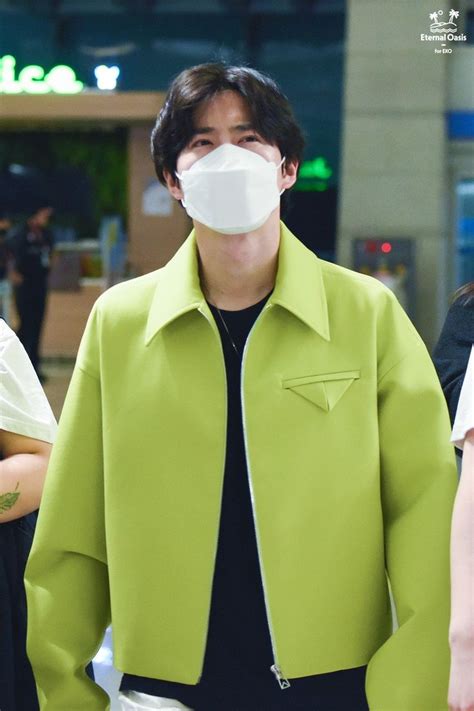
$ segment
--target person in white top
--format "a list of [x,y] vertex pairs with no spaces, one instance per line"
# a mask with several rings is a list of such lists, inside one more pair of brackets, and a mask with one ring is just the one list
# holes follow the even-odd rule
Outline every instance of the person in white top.
[[450,642],[452,659],[448,700],[450,711],[474,711],[474,346],[472,346],[468,364],[462,386],[454,423],[451,441],[463,451],[461,476],[453,513],[451,544],[451,579],[452,593],[450,635]]
[[0,523],[5,523],[36,510],[39,505],[49,452],[56,432],[56,421],[37,376],[23,347],[15,334],[4,321],[0,318],[0,445],[3,459],[0,463]]
[[39,708],[33,676],[26,654],[26,605],[23,581],[24,569],[32,538],[52,443],[56,432],[56,421],[29,358],[17,337],[0,317],[0,707],[1,711],[35,711]]

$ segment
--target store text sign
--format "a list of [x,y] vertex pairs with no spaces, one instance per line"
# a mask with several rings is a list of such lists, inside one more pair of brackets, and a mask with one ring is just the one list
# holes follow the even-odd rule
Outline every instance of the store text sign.
[[83,90],[85,84],[77,79],[73,69],[66,65],[58,65],[46,72],[44,68],[38,65],[29,65],[20,70],[16,77],[16,59],[11,55],[4,55],[0,60],[0,94],[17,94],[21,93],[34,94],[45,94],[49,93],[66,94],[76,94]]

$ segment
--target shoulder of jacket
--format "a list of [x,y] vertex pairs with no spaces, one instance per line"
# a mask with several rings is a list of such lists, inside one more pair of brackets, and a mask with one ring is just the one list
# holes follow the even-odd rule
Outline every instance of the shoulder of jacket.
[[474,297],[466,298],[461,297],[451,304],[447,314],[438,345],[446,341],[451,341],[451,344],[460,343],[464,346],[469,343],[474,343]]
[[453,314],[461,319],[465,320],[469,319],[471,322],[474,318],[474,296],[470,295],[468,296],[462,296],[455,300],[451,305],[449,309],[449,314]]
[[326,288],[332,296],[349,297],[354,295],[365,296],[368,301],[379,302],[381,299],[396,300],[393,292],[380,281],[372,276],[360,273],[345,267],[320,259],[321,269]]
[[103,316],[117,314],[124,315],[127,313],[135,313],[140,310],[149,308],[157,285],[160,277],[161,269],[145,274],[145,275],[128,280],[115,285],[109,288],[102,294],[98,298],[95,305],[96,310]]

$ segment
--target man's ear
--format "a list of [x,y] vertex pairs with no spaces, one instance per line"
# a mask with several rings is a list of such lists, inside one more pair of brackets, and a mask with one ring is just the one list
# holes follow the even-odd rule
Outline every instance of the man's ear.
[[288,189],[292,187],[296,181],[297,177],[297,172],[299,164],[298,161],[285,161],[282,165],[282,183],[281,188]]
[[163,172],[167,187],[171,195],[177,200],[183,200],[184,194],[180,187],[179,180],[168,171],[165,169]]

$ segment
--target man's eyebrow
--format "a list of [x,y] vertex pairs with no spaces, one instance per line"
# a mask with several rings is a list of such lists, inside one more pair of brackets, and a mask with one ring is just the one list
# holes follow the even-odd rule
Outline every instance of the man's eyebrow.
[[[242,132],[250,130],[255,130],[253,125],[250,121],[245,123],[242,123],[232,126],[230,130],[235,131]],[[197,127],[193,130],[192,137],[193,137],[199,134],[209,134],[215,131],[216,129],[212,127],[206,126],[200,126],[202,127]]]
[[240,131],[242,131],[255,130],[255,129],[254,125],[250,122],[246,122],[244,123],[238,124],[232,127],[231,130]]
[[211,133],[215,130],[211,127],[197,127],[193,130],[192,135],[192,137],[198,134],[206,134]]

